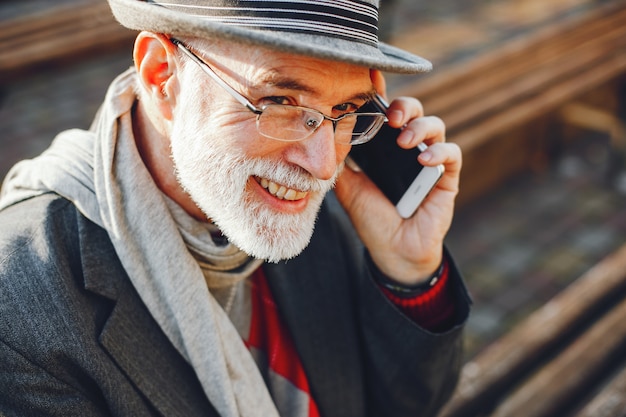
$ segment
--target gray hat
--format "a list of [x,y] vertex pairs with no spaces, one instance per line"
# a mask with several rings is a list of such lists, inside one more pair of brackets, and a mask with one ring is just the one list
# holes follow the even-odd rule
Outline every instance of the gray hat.
[[384,71],[411,74],[428,71],[432,68],[431,63],[423,58],[378,41],[378,0],[162,0],[108,0],[114,15],[121,24],[134,30],[144,30],[176,36],[189,36],[205,38],[216,37],[329,60],[346,62]]

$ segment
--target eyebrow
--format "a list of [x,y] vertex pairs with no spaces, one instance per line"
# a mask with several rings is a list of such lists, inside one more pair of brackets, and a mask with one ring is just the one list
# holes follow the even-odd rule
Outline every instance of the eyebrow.
[[[270,71],[266,76],[261,79],[259,85],[268,85],[277,87],[282,89],[299,91],[315,95],[319,95],[319,92],[315,89],[293,78],[286,76],[275,71]],[[361,100],[367,102],[372,100],[377,93],[372,85],[371,89],[365,92],[359,92],[348,98],[344,101]]]

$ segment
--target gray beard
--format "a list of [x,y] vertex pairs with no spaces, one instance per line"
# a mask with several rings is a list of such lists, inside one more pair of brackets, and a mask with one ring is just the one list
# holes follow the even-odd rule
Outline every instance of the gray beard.
[[[303,251],[310,242],[318,212],[325,194],[332,188],[340,168],[331,180],[317,180],[305,171],[284,163],[262,159],[247,159],[244,155],[218,139],[212,141],[199,139],[180,132],[174,132],[172,142],[172,156],[176,169],[176,174],[179,182],[197,205],[220,229],[229,241],[251,256],[273,262],[293,258]],[[309,192],[309,203],[302,213],[284,213],[278,212],[262,202],[252,198],[248,183],[253,175],[265,178],[293,189]]]

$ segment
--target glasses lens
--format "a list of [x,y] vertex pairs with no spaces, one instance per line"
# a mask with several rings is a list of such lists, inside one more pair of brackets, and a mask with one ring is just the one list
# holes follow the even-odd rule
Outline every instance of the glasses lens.
[[302,107],[281,105],[270,105],[263,108],[263,112],[258,116],[257,125],[259,133],[269,138],[285,141],[298,141],[307,137],[315,131],[324,120],[323,116],[319,113]]
[[[282,105],[269,105],[263,108],[263,112],[257,117],[257,125],[259,133],[268,138],[284,141],[299,141],[307,138],[323,123],[324,117],[320,112],[302,107]],[[358,144],[367,142],[380,128],[384,122],[385,116],[381,114],[371,113],[351,113],[343,116],[335,125],[335,139],[338,144]]]
[[[353,145],[364,143],[370,140],[379,130],[385,120],[385,116],[381,114],[357,113],[346,115],[347,116],[338,123],[340,124],[346,119],[346,125],[350,126],[350,132],[345,131],[347,137],[349,132],[348,144],[349,143]],[[339,131],[339,124],[336,130]]]

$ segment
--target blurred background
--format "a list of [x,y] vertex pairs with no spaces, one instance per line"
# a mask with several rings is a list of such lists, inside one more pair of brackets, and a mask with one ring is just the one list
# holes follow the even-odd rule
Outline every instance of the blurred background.
[[[432,60],[435,71],[417,76],[388,75],[389,96],[413,95],[423,100],[426,111],[442,117],[448,126],[448,139],[457,142],[464,150],[465,162],[457,213],[447,242],[467,280],[475,305],[465,338],[467,361],[475,357],[607,256],[617,252],[626,241],[626,137],[624,100],[626,64],[624,1],[564,0],[381,0],[381,39]],[[131,65],[132,33],[115,24],[104,0],[5,0],[0,5],[0,177],[4,177],[12,163],[41,153],[60,130],[88,127],[112,78]]]

